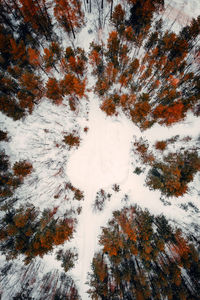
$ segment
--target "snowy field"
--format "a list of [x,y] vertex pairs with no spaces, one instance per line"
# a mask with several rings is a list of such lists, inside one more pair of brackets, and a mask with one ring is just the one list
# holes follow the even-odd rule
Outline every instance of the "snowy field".
[[[65,102],[59,106],[54,105],[46,98],[25,121],[14,121],[0,114],[2,129],[8,131],[11,138],[9,144],[3,142],[2,146],[10,157],[11,164],[20,159],[29,159],[33,164],[33,173],[25,180],[23,185],[16,192],[16,196],[20,198],[19,204],[23,203],[24,199],[33,203],[41,209],[59,207],[58,216],[66,210],[71,211],[76,215],[78,210],[81,206],[81,213],[77,216],[78,223],[73,239],[67,243],[67,248],[74,247],[78,250],[78,260],[75,266],[69,273],[77,285],[80,295],[83,300],[89,299],[87,292],[89,288],[87,284],[87,277],[95,251],[99,249],[98,238],[101,232],[101,227],[105,225],[112,216],[113,211],[122,208],[126,205],[136,204],[156,215],[163,214],[173,223],[183,228],[185,233],[194,233],[197,237],[196,227],[200,226],[200,192],[199,173],[195,176],[194,180],[189,186],[189,191],[184,197],[163,199],[159,191],[150,191],[145,184],[145,179],[149,169],[145,166],[141,166],[138,157],[133,154],[133,142],[143,136],[152,146],[156,141],[168,139],[179,134],[180,139],[189,136],[196,141],[199,137],[200,119],[189,113],[184,121],[170,127],[155,125],[149,129],[142,131],[121,112],[116,116],[108,117],[100,108],[99,97],[89,90],[87,99],[80,104],[79,112],[69,112]],[[174,30],[200,13],[200,0],[174,0],[165,2],[169,9],[169,14],[163,17],[173,20],[181,10],[181,16],[174,25]],[[95,21],[95,15],[86,14],[87,22],[86,27],[79,33],[74,42],[74,46],[81,46],[87,51],[92,40],[96,40]],[[64,132],[76,132],[80,137],[80,147],[68,150],[62,143]],[[84,193],[84,200],[78,201],[70,201],[70,194],[66,194],[64,186],[67,181]],[[43,257],[44,267],[40,272],[56,269],[62,270],[61,266],[52,253]],[[94,205],[96,194],[102,189],[111,196],[105,202],[105,208],[101,211],[95,210]],[[9,300],[10,291],[17,280],[13,273],[7,281],[6,290],[1,286],[2,300]],[[95,80],[88,69],[88,86],[91,90]],[[137,166],[144,167],[144,172],[139,175],[133,172]],[[108,27],[103,32],[99,33],[98,39],[106,39]],[[183,205],[192,202],[196,208],[196,213],[191,206],[185,211]],[[119,185],[119,191],[114,190],[114,185]],[[87,33],[90,28],[93,33]],[[84,128],[88,128],[87,132]]]

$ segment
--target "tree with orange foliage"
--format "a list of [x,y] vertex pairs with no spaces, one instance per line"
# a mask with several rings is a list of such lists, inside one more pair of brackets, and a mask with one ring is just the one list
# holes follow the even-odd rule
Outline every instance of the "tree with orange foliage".
[[23,178],[30,174],[32,172],[33,168],[31,163],[27,161],[23,160],[25,161],[20,161],[15,163],[13,167],[13,170],[15,175]]
[[134,104],[134,110],[133,108],[130,112],[130,114],[133,122],[143,125],[142,124],[145,120],[145,119],[150,111],[151,111],[151,107],[149,103],[146,101],[142,101],[144,102],[136,102],[135,106]]
[[20,41],[18,44],[13,38],[11,39],[10,40],[10,47],[9,51],[13,58],[19,65],[23,65],[26,62],[27,58],[26,49],[25,45],[23,41]]
[[35,67],[41,66],[41,61],[39,51],[32,48],[28,48],[28,55],[30,64],[34,66]]
[[72,74],[69,74],[65,75],[64,79],[60,81],[60,85],[61,89],[63,95],[73,95],[79,98],[83,98],[85,95],[86,81],[85,79],[81,80],[74,75]]
[[188,190],[188,183],[193,180],[194,175],[199,171],[200,167],[200,160],[197,151],[186,151],[183,153],[170,153],[164,158],[164,162],[154,162],[152,169],[148,172],[147,183],[152,189],[160,189],[161,193],[169,197],[174,196],[178,197],[184,195]]
[[26,72],[21,75],[20,80],[21,88],[25,90],[33,95],[35,99],[39,100],[42,96],[43,91],[42,90],[42,83],[40,77],[35,75],[35,74],[28,72]]
[[113,32],[109,33],[109,37],[107,43],[107,49],[108,49],[106,53],[105,54],[109,61],[113,63],[114,67],[118,67],[119,65],[118,57],[120,48],[120,40],[117,31],[111,31]]
[[49,71],[52,67],[58,72],[59,72],[56,66],[57,58],[50,47],[48,50],[48,48],[44,48],[44,53],[43,58],[44,64],[46,71]]
[[28,72],[24,72],[26,73],[22,73],[21,77],[19,79],[20,86],[20,90],[18,91],[17,96],[19,100],[19,104],[20,108],[26,110],[28,107],[29,113],[32,113],[35,104],[39,102],[39,101],[43,95],[43,90],[42,83],[39,76],[36,76],[35,74]]
[[102,110],[105,111],[108,116],[111,116],[115,114],[116,112],[116,106],[112,99],[105,99],[102,104],[101,107]]
[[60,104],[62,102],[62,98],[63,98],[60,86],[58,82],[55,78],[49,78],[47,83],[46,86],[46,95],[48,98],[53,100],[55,104]]
[[159,120],[157,121],[161,124],[164,124],[168,126],[172,125],[174,123],[178,122],[183,119],[185,115],[184,106],[180,101],[175,102],[169,106],[165,106],[161,104],[160,104],[153,110],[153,114],[154,120]]
[[155,147],[157,150],[164,151],[165,150],[167,146],[167,142],[165,141],[158,141],[155,143]]
[[[170,294],[172,298],[181,298],[184,292],[188,299],[196,298],[198,294],[198,282],[191,273],[195,264],[200,261],[199,255],[191,255],[197,251],[189,247],[188,239],[183,237],[180,232],[170,226],[164,216],[153,217],[146,209],[145,211],[136,206],[124,207],[121,211],[115,211],[112,218],[106,227],[103,227],[99,242],[102,249],[95,253],[92,263],[92,271],[89,275],[89,280],[90,288],[88,292],[93,299],[151,299],[155,299],[167,298]],[[187,277],[181,276],[183,270]],[[188,266],[185,263],[187,258],[189,262]],[[112,282],[114,286],[109,285],[108,282]],[[195,271],[197,276],[198,272],[196,267]],[[170,251],[173,256],[168,256]],[[190,280],[188,284],[188,277]]]
[[76,29],[81,28],[84,23],[84,17],[83,13],[81,9],[81,5],[80,1],[73,0],[69,2],[70,1],[64,0],[55,0],[54,14],[56,19],[57,19],[61,26],[69,33],[71,32],[75,39],[75,33]]
[[116,31],[122,33],[121,31],[125,29],[124,22],[125,12],[122,8],[121,4],[119,4],[114,7],[114,10],[112,14],[112,23],[114,24]]
[[118,69],[114,67],[114,64],[110,62],[110,63],[107,64],[105,72],[106,72],[106,76],[108,80],[109,84],[110,85],[114,83],[115,83],[117,75],[119,71]]
[[4,216],[1,221],[1,225],[5,228],[0,236],[1,243],[0,244],[0,250],[10,259],[17,257],[19,254],[23,254],[25,257],[24,261],[28,263],[36,256],[42,256],[52,250],[55,245],[59,245],[70,239],[72,235],[74,228],[75,220],[69,218],[65,218],[62,220],[55,219],[54,216],[56,214],[56,210],[44,210],[41,216],[39,218],[40,211],[32,205],[27,204],[24,208],[24,205],[17,209],[12,208],[7,210]]
[[51,38],[52,30],[52,26],[50,16],[48,12],[46,1],[47,0],[36,0],[38,1],[30,0],[19,0],[21,6],[15,5],[20,11],[21,16],[23,16],[24,20],[25,23],[29,23],[32,27],[32,28],[37,34],[44,35],[48,41],[50,36]]

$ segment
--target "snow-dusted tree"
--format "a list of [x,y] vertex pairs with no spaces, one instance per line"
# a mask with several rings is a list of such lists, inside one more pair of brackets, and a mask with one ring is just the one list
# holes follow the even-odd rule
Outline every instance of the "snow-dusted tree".
[[[199,277],[197,269],[195,266],[199,265],[200,260],[197,248],[178,230],[171,227],[163,216],[153,217],[147,210],[143,211],[137,207],[127,207],[120,211],[115,211],[107,226],[102,228],[102,232],[100,239],[101,250],[95,254],[92,264],[92,270],[89,281],[90,287],[88,292],[92,299],[155,299],[165,297],[169,299],[182,299],[184,294],[186,300],[193,299],[197,299],[199,291],[198,281]],[[198,279],[191,274],[194,271]],[[184,274],[188,276],[183,276],[183,269]]]

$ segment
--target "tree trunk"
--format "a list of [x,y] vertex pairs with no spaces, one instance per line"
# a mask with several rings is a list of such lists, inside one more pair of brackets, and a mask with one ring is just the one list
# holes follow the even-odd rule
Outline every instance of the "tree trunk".
[[110,19],[112,19],[112,15],[113,7],[113,0],[111,0],[111,6]]

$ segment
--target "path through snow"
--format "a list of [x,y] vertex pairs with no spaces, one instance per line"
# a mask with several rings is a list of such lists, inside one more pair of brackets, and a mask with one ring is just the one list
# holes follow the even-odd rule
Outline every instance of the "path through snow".
[[[91,104],[88,124],[89,130],[86,137],[81,146],[70,158],[67,168],[67,173],[73,185],[84,191],[85,198],[84,200],[77,230],[76,240],[79,253],[79,261],[73,273],[80,283],[80,293],[83,300],[88,298],[87,292],[88,286],[84,285],[87,279],[87,273],[90,269],[90,265],[94,254],[98,246],[98,236],[100,233],[100,228],[107,220],[107,215],[103,212],[102,214],[94,213],[92,209],[97,191],[102,188],[105,188],[113,184],[124,182],[128,176],[130,153],[130,144],[133,133],[126,119],[118,118],[118,120],[107,118],[105,114],[100,110],[98,101],[95,96],[91,92],[90,102]],[[102,223],[102,218],[105,219]]]

